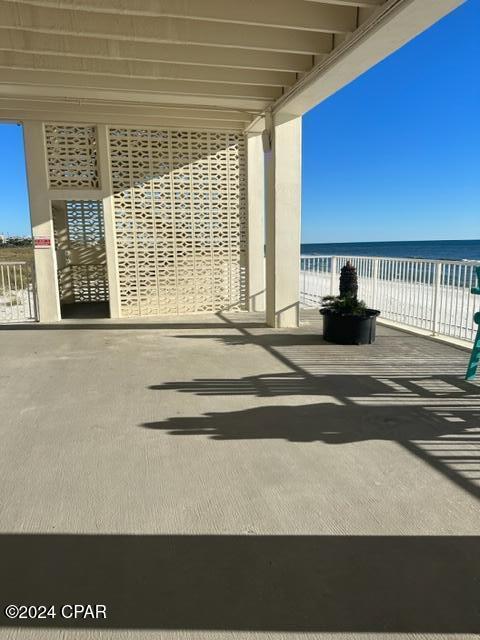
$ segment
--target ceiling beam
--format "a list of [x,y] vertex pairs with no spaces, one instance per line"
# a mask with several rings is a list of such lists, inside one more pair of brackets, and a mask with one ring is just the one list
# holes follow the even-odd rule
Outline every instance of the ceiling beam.
[[34,113],[38,112],[55,114],[60,113],[69,113],[69,118],[73,116],[81,117],[101,115],[131,121],[138,117],[154,119],[162,119],[169,118],[185,120],[205,120],[225,123],[227,127],[234,124],[244,126],[252,120],[252,115],[246,112],[232,110],[212,109],[204,107],[180,107],[139,103],[132,104],[118,101],[114,103],[106,101],[63,99],[47,99],[21,98],[15,96],[11,97],[0,97],[0,108],[4,110],[18,111],[23,113],[27,111]]
[[362,7],[366,8],[377,7],[381,6],[387,0],[304,0],[307,2],[326,5],[326,4],[333,5],[345,6],[354,7]]
[[329,33],[345,33],[354,30],[356,26],[356,5],[351,2],[344,6],[340,6],[336,3],[326,3],[318,4],[294,0],[219,0],[164,0],[160,2],[156,0],[106,0],[6,0],[18,4],[24,4],[48,8],[69,9],[119,15],[182,18],[198,21],[202,20],[226,23],[288,28]]
[[0,49],[0,68],[63,72],[87,75],[106,75],[130,78],[165,80],[187,80],[204,82],[253,85],[280,87],[287,87],[294,84],[298,76],[294,73],[257,70],[231,69],[194,65],[173,65],[166,63],[144,62],[125,60],[116,60],[92,59],[80,57],[66,57],[20,52],[4,51]]
[[0,83],[13,83],[28,84],[39,87],[48,86],[84,88],[89,89],[111,89],[124,92],[145,92],[161,94],[166,93],[175,93],[192,96],[203,95],[248,98],[258,98],[272,101],[280,96],[282,92],[280,88],[249,85],[241,85],[221,83],[207,83],[185,80],[157,80],[129,78],[105,75],[93,75],[85,76],[63,72],[18,70],[0,68]]
[[102,124],[125,127],[136,127],[140,126],[185,129],[197,129],[228,130],[243,131],[246,123],[231,122],[233,123],[204,119],[187,119],[157,116],[153,117],[137,114],[132,118],[127,119],[123,116],[111,115],[101,113],[95,114],[80,114],[74,111],[57,110],[38,111],[3,108],[0,104],[0,121],[9,122],[39,121],[44,122],[66,122]]
[[[87,37],[75,35],[64,36],[45,33],[35,33],[27,31],[0,27],[0,48],[4,50],[56,55],[64,57],[72,56],[77,57],[113,60],[129,60],[210,66],[216,67],[302,73],[312,68],[312,56],[308,55],[250,50],[233,48],[226,48],[221,51],[216,47],[190,45],[164,44],[107,40],[99,37]],[[326,58],[325,53],[320,58]]]
[[352,37],[341,45],[322,63],[318,65],[280,98],[273,106],[273,112],[278,121],[302,115],[345,86],[456,8],[466,0],[388,0],[382,8],[354,33]]
[[5,0],[0,0],[0,24],[8,28],[63,35],[78,35],[93,36],[116,40],[126,40],[130,42],[145,42],[200,45],[204,45],[222,48],[236,48],[295,53],[311,55],[329,53],[332,48],[332,38],[330,34],[296,30],[244,25],[241,29],[235,24],[223,24],[220,29],[217,22],[203,22],[174,18],[162,18],[116,15],[69,10],[44,8],[29,5],[13,4]]
[[[199,107],[231,109],[257,115],[267,108],[271,101],[263,98],[254,98],[208,95],[193,95],[178,93],[169,93],[133,90],[126,91],[113,88],[89,88],[73,86],[51,85],[46,85],[41,81],[37,84],[25,83],[18,80],[9,82],[4,78],[5,70],[0,75],[0,97],[15,97],[23,99],[52,99],[73,100],[79,104],[86,100],[128,103],[135,105],[139,103],[155,105],[193,108]],[[20,72],[11,72],[13,77],[22,73]]]

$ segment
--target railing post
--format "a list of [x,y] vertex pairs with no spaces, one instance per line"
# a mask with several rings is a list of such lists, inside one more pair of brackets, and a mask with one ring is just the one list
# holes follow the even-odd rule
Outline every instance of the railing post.
[[336,280],[337,266],[337,258],[336,256],[332,256],[331,261],[331,274],[330,291],[330,295],[335,295]]
[[442,267],[441,263],[434,263],[434,297],[433,304],[432,327],[432,333],[434,336],[438,334],[439,327],[440,295],[441,281],[442,271]]
[[[27,276],[29,283],[27,286],[27,290],[29,302],[29,310],[33,304],[33,312],[31,312],[31,318],[38,322],[37,292],[36,287],[35,272],[34,263],[29,261],[26,265]],[[31,292],[30,289],[30,284],[31,286]]]
[[379,260],[378,258],[374,258],[373,265],[373,272],[372,295],[372,308],[376,308],[377,288],[378,274],[379,264]]
[[300,261],[301,265],[301,272],[303,277],[302,279],[303,281],[302,290],[300,293],[300,299],[301,303],[306,304],[306,277],[307,259],[302,259],[301,257]]

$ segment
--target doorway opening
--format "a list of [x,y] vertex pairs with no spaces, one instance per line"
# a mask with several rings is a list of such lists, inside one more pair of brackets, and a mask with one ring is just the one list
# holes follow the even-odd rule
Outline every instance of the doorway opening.
[[81,319],[110,317],[105,245],[103,210],[102,201],[84,200],[57,200],[52,202],[52,210],[57,266],[59,293],[62,319],[72,318]]

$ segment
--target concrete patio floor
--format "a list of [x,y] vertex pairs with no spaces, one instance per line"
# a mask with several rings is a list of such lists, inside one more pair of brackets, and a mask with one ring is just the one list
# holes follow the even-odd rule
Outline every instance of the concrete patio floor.
[[0,520],[1,604],[107,603],[107,621],[10,621],[2,616],[0,638],[368,638],[467,638],[480,631],[480,385],[462,381],[469,354],[456,348],[380,326],[376,344],[369,347],[340,347],[322,342],[318,313],[305,312],[301,330],[265,329],[258,314],[235,314],[166,318],[162,322],[94,320],[47,326],[0,327],[1,377]]

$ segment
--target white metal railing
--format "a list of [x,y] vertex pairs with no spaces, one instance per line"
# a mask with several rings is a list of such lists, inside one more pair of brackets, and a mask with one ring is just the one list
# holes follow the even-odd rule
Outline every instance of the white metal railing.
[[340,269],[348,260],[357,268],[359,288],[358,296],[369,306],[381,310],[381,317],[403,325],[423,329],[435,335],[442,335],[473,342],[476,332],[473,316],[479,305],[479,298],[471,293],[470,289],[476,285],[476,269],[480,262],[446,261],[380,257],[348,256],[301,256],[301,303],[306,306],[318,306],[323,296],[338,295]]
[[32,321],[37,319],[35,281],[33,265],[28,262],[0,262],[0,323],[7,322],[15,322]]

